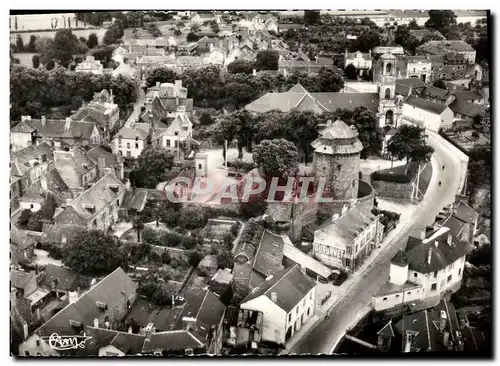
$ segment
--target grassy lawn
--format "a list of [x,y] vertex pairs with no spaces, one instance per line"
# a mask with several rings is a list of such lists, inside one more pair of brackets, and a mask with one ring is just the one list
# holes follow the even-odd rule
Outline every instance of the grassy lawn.
[[429,162],[422,171],[420,175],[419,184],[419,189],[422,195],[425,194],[426,191],[428,187],[433,173],[432,164]]

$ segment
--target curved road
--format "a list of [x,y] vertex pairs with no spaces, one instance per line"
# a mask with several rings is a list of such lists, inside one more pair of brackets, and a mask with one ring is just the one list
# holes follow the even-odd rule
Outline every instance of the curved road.
[[[352,285],[346,293],[343,299],[339,300],[330,311],[331,315],[328,320],[321,319],[306,336],[305,336],[287,353],[292,354],[331,354],[348,329],[354,325],[355,317],[360,315],[370,305],[372,296],[389,277],[389,261],[398,251],[406,246],[408,234],[411,230],[424,228],[433,223],[435,217],[443,207],[453,202],[460,183],[461,165],[459,160],[437,134],[428,132],[428,143],[436,149],[432,158],[433,174],[428,188],[423,200],[417,208],[411,222],[400,226],[395,229],[399,232],[393,241],[387,244],[375,259]],[[442,171],[442,165],[447,167]],[[442,185],[437,184],[441,181]]]

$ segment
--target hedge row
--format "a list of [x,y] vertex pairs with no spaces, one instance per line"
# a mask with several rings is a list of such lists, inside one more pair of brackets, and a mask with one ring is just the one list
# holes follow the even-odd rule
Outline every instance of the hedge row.
[[372,172],[372,179],[375,181],[384,181],[398,183],[409,183],[412,181],[412,177],[408,175],[402,174],[391,174],[378,172],[374,172],[373,174]]
[[243,171],[248,172],[255,168],[255,167],[254,163],[250,162],[246,162],[237,160],[232,160],[234,161],[228,161],[227,163],[227,167],[230,168]]

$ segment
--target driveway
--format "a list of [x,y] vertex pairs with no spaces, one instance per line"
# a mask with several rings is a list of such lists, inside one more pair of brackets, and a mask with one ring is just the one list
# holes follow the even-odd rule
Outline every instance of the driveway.
[[[394,237],[380,251],[373,261],[361,273],[355,274],[351,285],[341,295],[342,297],[331,303],[330,317],[325,321],[323,314],[327,309],[317,308],[317,321],[309,332],[297,335],[299,339],[292,339],[288,349],[283,353],[296,354],[331,354],[348,329],[356,325],[361,318],[370,308],[372,295],[377,291],[380,286],[388,280],[389,274],[389,261],[399,250],[405,248],[408,235],[411,230],[420,230],[433,223],[436,215],[440,212],[443,207],[453,202],[460,184],[461,171],[463,167],[455,154],[441,140],[436,134],[430,134],[429,144],[435,148],[435,152],[432,158],[433,174],[428,188],[423,200],[411,215],[407,212],[402,217],[402,221],[390,235]],[[442,165],[447,165],[445,170],[440,169]],[[411,217],[403,221],[403,217]],[[437,185],[440,180],[442,185]]]

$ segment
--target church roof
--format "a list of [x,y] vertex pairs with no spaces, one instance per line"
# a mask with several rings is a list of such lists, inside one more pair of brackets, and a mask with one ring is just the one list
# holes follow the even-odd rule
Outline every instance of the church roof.
[[345,139],[354,138],[359,135],[356,129],[350,127],[344,122],[339,119],[334,122],[328,121],[327,125],[324,129],[320,131],[320,137],[327,139]]

